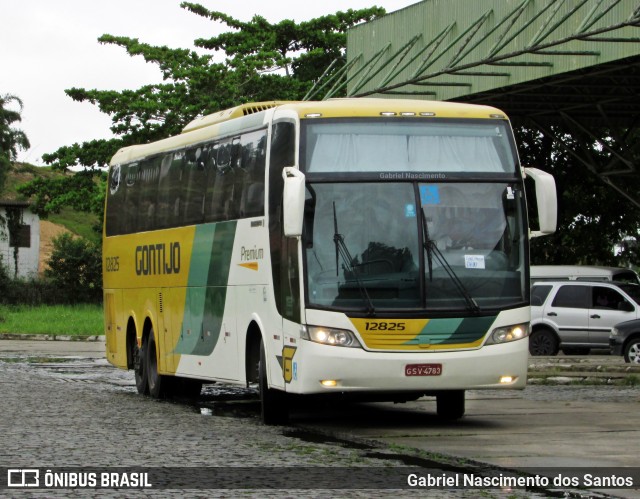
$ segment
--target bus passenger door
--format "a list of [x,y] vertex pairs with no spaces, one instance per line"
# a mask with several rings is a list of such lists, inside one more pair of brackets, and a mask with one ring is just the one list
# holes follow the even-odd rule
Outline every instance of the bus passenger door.
[[300,240],[293,238],[284,238],[281,271],[281,297],[282,331],[280,344],[279,381],[283,384],[276,386],[286,388],[286,386],[297,379],[297,362],[294,356],[299,344],[301,321],[301,304],[300,253]]

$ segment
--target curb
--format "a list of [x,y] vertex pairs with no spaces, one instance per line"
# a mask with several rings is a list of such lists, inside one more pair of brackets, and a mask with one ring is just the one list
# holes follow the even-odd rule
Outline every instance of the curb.
[[88,342],[104,341],[105,337],[102,335],[69,335],[47,334],[26,334],[4,333],[0,333],[0,340],[13,340],[58,341],[70,341],[74,342],[79,341],[90,341]]

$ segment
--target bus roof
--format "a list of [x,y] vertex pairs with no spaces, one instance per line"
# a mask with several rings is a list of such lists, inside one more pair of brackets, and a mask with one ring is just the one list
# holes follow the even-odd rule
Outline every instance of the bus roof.
[[482,105],[437,101],[402,99],[364,98],[341,98],[322,101],[308,101],[282,104],[282,108],[296,111],[300,118],[317,117],[327,118],[344,117],[380,117],[388,116],[411,117],[432,117],[490,119],[506,119],[506,115],[497,108]]
[[302,118],[314,115],[313,117],[380,117],[382,113],[393,113],[397,116],[417,116],[465,118],[496,118],[507,119],[503,112],[493,107],[471,104],[434,101],[399,99],[365,98],[341,98],[322,101],[275,101],[243,104],[239,106],[195,119],[184,128],[182,133],[187,133],[194,130],[276,107],[293,110]]
[[214,128],[237,119],[247,118],[277,107],[281,109],[295,112],[301,118],[379,117],[419,117],[490,119],[507,119],[506,115],[497,108],[482,105],[422,100],[369,98],[340,98],[323,101],[273,101],[244,104],[195,119],[183,128],[181,135],[161,140],[155,143],[131,146],[120,149],[112,159],[111,164],[118,164],[203,141],[213,132]]

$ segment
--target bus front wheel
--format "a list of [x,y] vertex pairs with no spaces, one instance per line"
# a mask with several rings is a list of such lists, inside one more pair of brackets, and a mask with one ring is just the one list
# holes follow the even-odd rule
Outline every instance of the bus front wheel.
[[272,389],[268,387],[266,367],[266,355],[264,345],[261,341],[260,348],[260,355],[258,368],[259,378],[259,387],[261,407],[261,416],[262,422],[266,425],[281,425],[287,423],[289,414],[287,405],[286,394],[278,390]]
[[453,390],[443,392],[436,395],[437,415],[442,419],[450,421],[456,420],[462,418],[465,412],[465,390]]

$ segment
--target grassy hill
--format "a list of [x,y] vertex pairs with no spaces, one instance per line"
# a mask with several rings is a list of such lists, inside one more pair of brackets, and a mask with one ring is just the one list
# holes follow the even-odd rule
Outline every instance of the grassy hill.
[[[61,173],[53,170],[49,167],[39,167],[25,163],[14,163],[7,175],[4,189],[0,193],[0,199],[5,200],[29,201],[17,192],[18,186],[37,178],[54,178],[64,175]],[[46,219],[53,223],[64,227],[78,236],[98,242],[100,237],[93,228],[98,221],[95,215],[82,212],[78,212],[69,208],[65,208],[58,214],[52,214]]]

